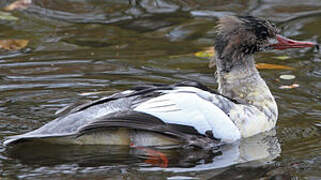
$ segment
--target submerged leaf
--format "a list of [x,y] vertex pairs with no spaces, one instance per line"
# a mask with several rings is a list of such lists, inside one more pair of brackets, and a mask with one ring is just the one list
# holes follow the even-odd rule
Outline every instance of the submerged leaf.
[[17,9],[20,10],[27,9],[30,5],[32,2],[32,0],[18,0],[14,2],[5,7],[4,6],[4,10],[8,11],[17,10]]
[[257,63],[256,66],[258,69],[277,69],[290,70],[294,70],[294,68],[292,67],[287,66],[283,65],[272,64],[264,63]]
[[0,48],[8,50],[18,50],[23,48],[27,46],[29,42],[29,40],[0,40]]
[[209,48],[205,48],[204,50],[196,52],[197,53],[194,53],[195,56],[205,58],[210,58],[214,56],[215,54],[214,48],[212,47],[207,47]]
[[299,84],[293,84],[291,85],[283,85],[278,88],[280,89],[291,89],[299,87]]
[[13,21],[18,20],[18,18],[14,16],[13,17],[10,13],[6,12],[0,11],[0,20],[4,20]]

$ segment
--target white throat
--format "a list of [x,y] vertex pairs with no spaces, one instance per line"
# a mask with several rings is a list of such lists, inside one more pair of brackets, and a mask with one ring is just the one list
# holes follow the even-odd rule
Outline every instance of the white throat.
[[222,65],[222,61],[216,57],[217,71],[218,91],[222,94],[230,98],[235,100],[241,104],[231,109],[230,113],[230,117],[239,128],[241,132],[244,137],[250,136],[264,131],[269,130],[274,127],[277,120],[278,112],[277,106],[274,98],[265,82],[261,77],[257,69],[256,69],[254,60],[253,56],[248,56],[244,63],[237,64],[231,68],[229,72],[221,71],[225,68]]

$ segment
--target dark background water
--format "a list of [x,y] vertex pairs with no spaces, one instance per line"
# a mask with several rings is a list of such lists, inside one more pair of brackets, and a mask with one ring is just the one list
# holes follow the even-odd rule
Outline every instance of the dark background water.
[[[193,53],[212,45],[217,18],[224,15],[247,14],[268,18],[279,26],[285,36],[300,40],[321,42],[321,0],[282,0],[277,1],[269,0],[258,1],[252,0],[234,1],[170,0],[85,0],[77,1],[67,0],[46,1],[34,0],[32,5],[25,10],[9,12],[19,20],[0,20],[0,39],[23,39],[30,40],[26,49],[14,51],[0,50],[0,179],[42,179],[46,178],[61,179],[182,179],[190,178],[199,179],[215,178],[220,179],[261,179],[275,178],[320,179],[321,153],[321,92],[321,65],[320,52],[312,49],[294,49],[261,53],[256,56],[257,62],[290,66],[295,70],[259,70],[276,98],[279,108],[279,118],[275,132],[243,141],[238,145],[213,152],[206,152],[199,150],[163,150],[169,161],[168,168],[162,168],[146,163],[146,155],[140,151],[122,147],[68,146],[43,145],[28,147],[21,147],[16,150],[7,150],[1,145],[6,136],[24,133],[37,128],[55,118],[54,112],[64,106],[77,101],[94,99],[144,83],[172,83],[183,80],[197,80],[213,88],[217,86],[213,76],[213,70],[208,68],[208,59],[196,57]],[[296,75],[296,79],[289,81],[279,79],[282,74]],[[292,89],[278,89],[283,85],[288,85],[296,82],[300,87]],[[14,1],[0,1],[1,8]],[[263,138],[265,145],[259,145]]]

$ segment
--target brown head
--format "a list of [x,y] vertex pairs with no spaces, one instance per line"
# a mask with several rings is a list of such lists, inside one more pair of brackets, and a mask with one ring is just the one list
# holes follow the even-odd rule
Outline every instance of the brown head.
[[310,42],[301,42],[288,39],[278,34],[279,32],[275,25],[268,21],[264,19],[256,17],[250,16],[227,16],[219,19],[219,22],[217,28],[217,34],[214,47],[216,51],[216,60],[219,66],[219,71],[224,72],[229,72],[233,67],[237,67],[244,68],[244,65],[253,64],[247,61],[251,59],[252,55],[257,52],[269,49],[277,49],[281,50],[291,48],[295,48],[312,47],[318,45]]

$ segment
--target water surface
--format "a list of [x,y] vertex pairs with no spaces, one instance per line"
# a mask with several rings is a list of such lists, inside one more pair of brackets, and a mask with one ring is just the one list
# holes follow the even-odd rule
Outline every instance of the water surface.
[[[279,108],[279,119],[275,131],[244,140],[237,144],[211,151],[174,149],[159,151],[168,158],[167,164],[158,159],[150,161],[145,149],[131,149],[123,147],[35,145],[6,149],[1,145],[6,136],[24,133],[37,128],[55,118],[55,111],[73,102],[96,99],[120,90],[147,83],[172,83],[184,80],[196,80],[213,88],[217,87],[213,74],[214,70],[208,68],[208,59],[193,56],[193,53],[212,45],[217,18],[224,15],[247,14],[268,18],[281,28],[283,34],[294,39],[321,42],[321,4],[319,0],[253,1],[217,1],[143,0],[137,1],[117,0],[71,1],[36,1],[26,10],[9,12],[19,20],[0,20],[0,39],[24,39],[29,40],[28,46],[22,50],[10,51],[0,49],[0,175],[5,179],[42,179],[46,178],[67,179],[173,179],[182,178],[207,179],[211,178],[224,179],[251,179],[276,177],[281,178],[320,179],[321,153],[321,100],[321,65],[320,52],[312,49],[294,49],[261,53],[256,56],[257,63],[269,63],[290,66],[295,70],[259,70],[276,98]],[[296,79],[288,81],[278,78],[284,74],[296,75]],[[279,89],[283,85],[288,85],[298,83],[300,87],[292,89]],[[0,8],[13,1],[0,1]]]

